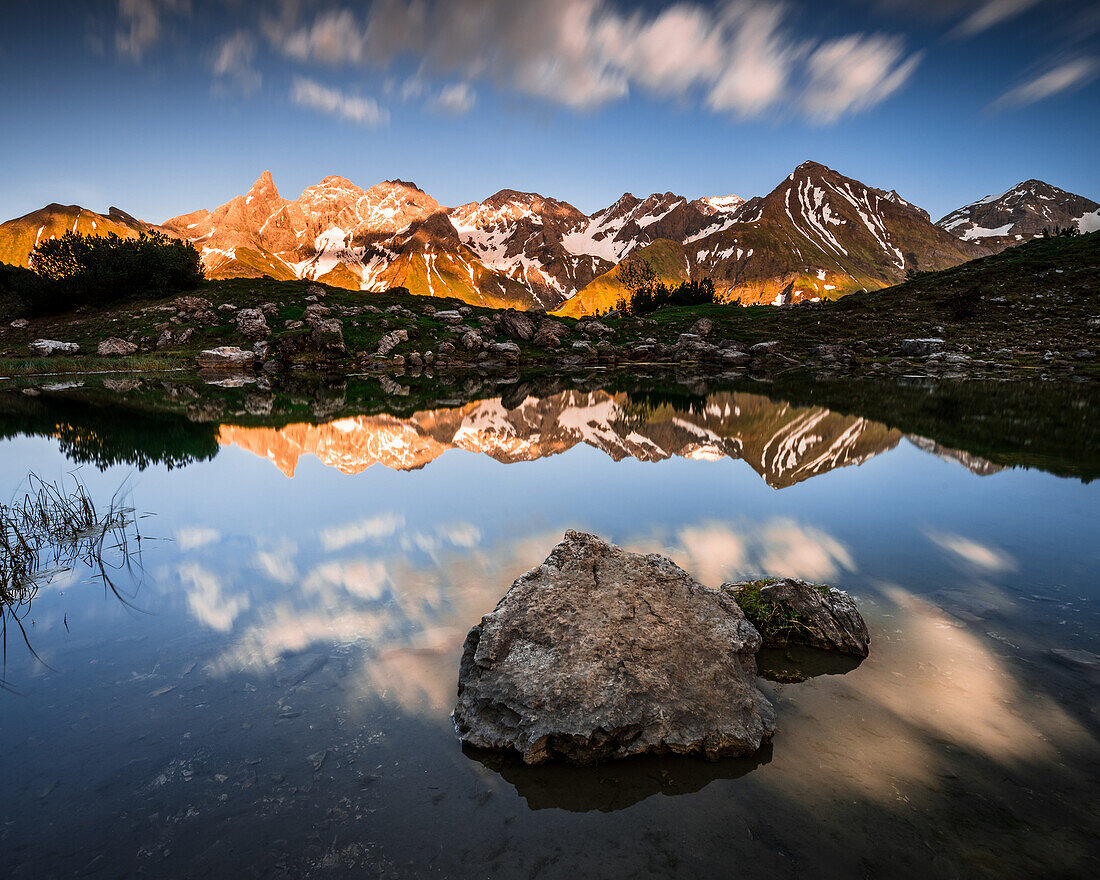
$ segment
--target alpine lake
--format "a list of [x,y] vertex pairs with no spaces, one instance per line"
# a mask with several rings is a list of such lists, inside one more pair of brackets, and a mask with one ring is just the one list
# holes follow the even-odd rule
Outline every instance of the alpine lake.
[[[770,379],[592,371],[572,376],[369,376],[208,381],[181,374],[108,375],[0,382],[0,499],[33,530],[33,510],[77,495],[94,508],[95,529],[42,542],[30,563],[9,537],[0,567],[4,634],[0,737],[7,750],[0,793],[0,877],[238,877],[243,878],[1094,877],[1100,850],[1100,471],[1100,392],[1092,382],[993,382],[919,378],[820,381],[796,372]],[[450,722],[464,637],[521,573],[540,563],[568,527],[591,532],[628,549],[666,554],[708,587],[747,577],[790,574],[850,591],[871,629],[871,656],[862,662],[802,650],[760,653],[761,686],[778,710],[774,740],[752,758],[654,757],[576,767],[462,749]]]

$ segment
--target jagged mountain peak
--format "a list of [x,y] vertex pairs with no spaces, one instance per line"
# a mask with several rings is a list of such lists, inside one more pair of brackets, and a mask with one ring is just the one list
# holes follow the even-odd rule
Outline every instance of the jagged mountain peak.
[[701,198],[692,203],[705,215],[723,214],[735,211],[745,204],[745,199],[737,195],[731,194],[723,196],[713,196]]
[[419,193],[426,194],[424,190],[415,183],[411,181],[406,181],[399,178],[393,178],[382,182],[406,189],[414,190]]
[[797,176],[840,176],[835,170],[819,162],[812,160],[805,160],[794,169],[789,177],[792,179]]
[[498,225],[513,225],[520,221],[526,220],[537,225],[558,224],[574,225],[586,219],[584,214],[569,203],[531,192],[503,189],[490,196],[483,201],[464,204],[450,211],[452,218],[460,228],[481,229]]
[[261,195],[268,197],[279,198],[279,193],[270,171],[264,170],[249,189],[247,195]]
[[978,242],[996,251],[1042,235],[1043,231],[1069,227],[1088,232],[1100,229],[1100,205],[1090,199],[1065,191],[1039,179],[1028,179],[999,194],[991,194],[955,210],[939,220],[936,225],[963,240]]

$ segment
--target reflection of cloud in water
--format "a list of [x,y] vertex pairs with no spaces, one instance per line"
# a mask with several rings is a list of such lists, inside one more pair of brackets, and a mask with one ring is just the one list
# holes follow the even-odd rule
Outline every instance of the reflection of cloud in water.
[[810,791],[800,774],[783,775],[776,781],[807,802],[860,795],[886,802],[907,802],[934,795],[952,761],[976,754],[1001,766],[1056,763],[1060,749],[1088,744],[1090,738],[1080,726],[1050,698],[1025,691],[1006,664],[979,638],[936,609],[899,588],[887,588],[884,593],[891,604],[880,624],[873,615],[871,657],[850,674],[783,688],[779,691],[780,730],[775,741],[777,759],[782,752],[812,755],[821,786]]
[[[1006,767],[1055,764],[1062,749],[1090,744],[1086,733],[1052,699],[1030,693],[986,643],[939,610],[898,589],[887,588],[882,604],[864,604],[873,637],[871,657],[852,672],[774,688],[780,721],[768,783],[813,808],[862,797],[894,805],[935,798],[945,773],[953,772],[952,762],[976,756]],[[411,559],[400,553],[382,557],[321,561],[305,576],[305,588],[265,608],[216,665],[224,674],[244,668],[274,669],[289,655],[323,646],[357,645],[363,659],[343,685],[350,701],[380,698],[433,725],[445,727],[453,704],[461,645],[470,626],[492,609],[514,578],[542,560],[562,533],[558,529],[476,550],[449,550],[436,558]],[[793,573],[818,577],[856,567],[850,551],[825,532],[786,520],[776,520],[742,531],[709,521],[686,527],[675,534],[675,555],[686,569],[713,583],[737,574],[737,568],[767,560]],[[797,769],[812,759],[819,784],[807,790],[806,776]],[[623,542],[647,550],[664,549],[653,539]]]
[[746,537],[736,533],[726,525],[713,522],[682,528],[677,535],[686,564],[682,566],[703,584],[715,586],[723,582],[731,572],[743,570],[746,562]]
[[323,594],[327,600],[336,598],[333,587],[341,588],[351,595],[360,599],[375,600],[380,599],[386,591],[390,583],[386,565],[378,560],[356,559],[352,560],[326,562],[317,567],[304,581],[303,588],[306,592]]
[[255,556],[255,566],[274,582],[287,586],[298,583],[300,579],[294,559],[297,553],[297,547],[296,542],[283,538],[274,549],[258,550]]
[[378,539],[393,536],[405,523],[405,517],[401,514],[386,513],[320,531],[319,537],[325,550],[332,551]]
[[856,567],[849,552],[845,546],[820,529],[800,525],[791,520],[777,520],[768,525],[762,532],[759,540],[765,551],[760,561],[760,568],[770,575],[799,577],[809,580],[824,580],[836,577],[841,568],[854,572]]
[[[453,705],[460,648],[469,629],[492,609],[514,579],[541,560],[562,535],[557,531],[504,545],[496,552],[449,550],[418,565],[402,555],[374,559],[324,560],[306,574],[300,596],[279,601],[262,610],[260,619],[247,628],[215,665],[223,673],[244,669],[270,669],[284,657],[312,646],[358,644],[364,651],[364,661],[350,689],[360,696],[380,695],[408,709],[445,721]],[[451,530],[439,530],[457,542],[478,539],[481,533],[461,525]]]
[[177,573],[187,592],[187,600],[192,613],[203,623],[213,629],[225,632],[230,630],[238,615],[250,606],[248,595],[241,592],[231,595],[227,595],[218,577],[203,566],[196,563],[189,563],[180,567]]
[[217,542],[222,538],[219,531],[209,527],[193,526],[178,529],[175,534],[175,540],[181,550],[188,551],[200,548]]
[[725,581],[758,574],[801,577],[810,580],[828,580],[837,578],[843,570],[856,571],[856,566],[847,547],[823,530],[782,518],[771,520],[761,526],[746,524],[739,528],[723,522],[709,521],[679,529],[672,540],[634,539],[627,543],[629,548],[638,552],[661,552],[669,556],[702,583],[714,587]]
[[957,534],[927,529],[926,534],[929,539],[944,549],[955,555],[960,559],[975,567],[991,573],[1014,571],[1018,568],[1016,561],[1004,551],[990,545],[981,543]]

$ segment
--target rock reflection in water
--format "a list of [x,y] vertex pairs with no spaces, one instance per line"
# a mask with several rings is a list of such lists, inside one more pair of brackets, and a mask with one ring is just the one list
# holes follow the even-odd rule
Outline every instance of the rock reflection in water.
[[772,745],[768,743],[752,756],[709,761],[697,756],[646,756],[585,766],[578,766],[557,762],[535,765],[526,765],[518,754],[488,751],[465,746],[462,753],[498,774],[515,788],[531,810],[560,809],[572,812],[612,812],[630,807],[657,794],[672,796],[696,793],[717,780],[736,780],[772,760]]
[[757,655],[758,674],[763,678],[778,683],[798,683],[823,675],[843,675],[857,668],[863,662],[863,658],[840,654],[803,646],[789,646],[785,648],[763,648]]

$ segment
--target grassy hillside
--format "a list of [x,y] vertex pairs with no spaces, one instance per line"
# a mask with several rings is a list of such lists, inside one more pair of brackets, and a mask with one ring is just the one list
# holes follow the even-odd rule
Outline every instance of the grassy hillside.
[[[613,309],[620,298],[629,292],[620,281],[620,264],[599,276],[560,307],[554,314],[576,318]],[[676,283],[689,280],[690,272],[688,261],[684,247],[678,242],[667,239],[659,239],[627,256],[626,262],[643,260],[651,265],[655,272],[658,281]]]

